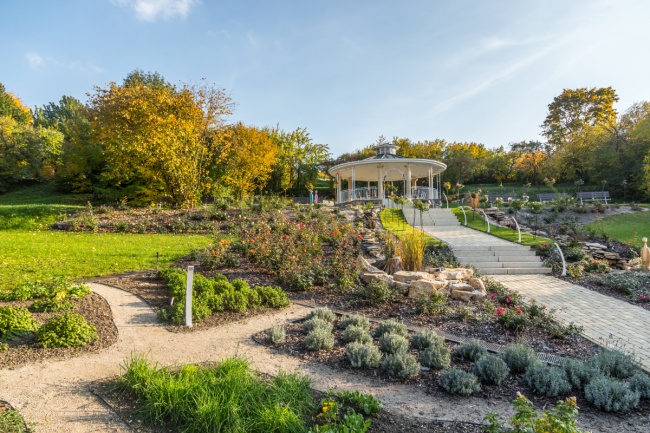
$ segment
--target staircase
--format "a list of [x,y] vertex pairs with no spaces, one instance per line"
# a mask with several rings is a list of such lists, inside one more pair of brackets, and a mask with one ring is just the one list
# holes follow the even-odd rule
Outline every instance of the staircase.
[[[510,242],[503,239],[462,226],[455,214],[450,209],[437,208],[422,212],[423,230],[428,234],[446,243],[451,248],[459,262],[465,265],[473,265],[484,275],[512,275],[535,274],[551,274],[551,268],[545,267],[530,247]],[[403,209],[407,222],[416,228],[420,227],[420,212],[414,209],[412,205],[406,205]]]

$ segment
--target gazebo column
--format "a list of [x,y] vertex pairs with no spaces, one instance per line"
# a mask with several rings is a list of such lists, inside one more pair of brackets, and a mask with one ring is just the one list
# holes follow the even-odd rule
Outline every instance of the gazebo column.
[[340,175],[338,172],[336,175],[336,203],[341,203],[341,180]]
[[412,198],[412,192],[411,181],[412,183],[411,176],[411,168],[410,164],[407,164],[406,167],[406,183],[405,181],[406,187],[406,193],[405,193],[407,198],[410,199]]
[[382,165],[378,165],[378,198],[382,201],[384,197],[383,178],[383,167]]
[[356,184],[355,186],[356,180],[356,174],[355,167],[352,167],[352,192],[354,199],[357,199],[356,194]]

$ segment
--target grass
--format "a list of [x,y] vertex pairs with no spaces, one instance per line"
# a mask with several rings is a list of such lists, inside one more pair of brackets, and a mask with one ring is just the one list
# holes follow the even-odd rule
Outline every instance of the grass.
[[414,231],[424,237],[425,245],[433,244],[438,245],[441,243],[436,239],[416,228],[415,229],[407,223],[401,209],[389,208],[385,208],[380,213],[381,222],[384,229],[393,233],[401,241],[405,240],[410,233]]
[[166,266],[195,249],[207,246],[210,240],[207,236],[196,235],[87,233],[24,231],[10,230],[12,231],[0,231],[0,290],[9,286],[32,280],[46,280],[56,276],[62,276],[74,279],[80,279],[146,269],[153,269],[156,265],[156,253],[160,253],[160,267]]
[[[585,229],[592,230],[599,234],[604,232],[609,238],[629,245],[638,250],[643,246],[642,239],[644,237],[650,238],[650,212],[637,212],[630,214],[623,214],[604,217],[600,220],[585,225]],[[650,205],[643,205],[649,208]]]
[[59,194],[52,184],[47,184],[24,188],[13,192],[0,195],[0,230],[39,230],[46,229],[54,223],[82,209],[91,196],[85,195]]
[[306,420],[316,411],[309,379],[302,375],[281,373],[272,379],[263,378],[251,370],[246,359],[236,356],[225,359],[218,363],[205,366],[186,365],[175,371],[153,365],[144,356],[136,355],[124,366],[125,373],[120,380],[119,388],[126,390],[138,399],[138,413],[147,423],[170,427],[182,432],[230,432],[234,433],[257,432],[299,433],[307,431]]
[[[515,230],[490,224],[490,234],[497,237],[516,243],[518,240],[518,232]],[[487,233],[487,223],[482,216],[469,210],[466,210],[467,216],[467,227],[483,232]],[[522,245],[535,246],[543,243],[551,245],[554,243],[552,240],[539,236],[534,237],[533,235],[522,232]],[[456,208],[452,210],[462,224],[464,224],[464,218],[462,210]]]
[[20,413],[12,409],[0,409],[0,432],[7,433],[27,433],[30,431],[25,427],[25,422],[23,418]]

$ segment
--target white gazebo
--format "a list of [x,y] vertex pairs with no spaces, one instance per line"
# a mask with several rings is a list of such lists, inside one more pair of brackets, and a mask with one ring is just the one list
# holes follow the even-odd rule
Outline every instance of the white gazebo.
[[[336,178],[337,193],[335,201],[339,204],[358,201],[383,201],[386,196],[385,192],[387,182],[392,185],[396,183],[401,184],[402,188],[398,193],[409,199],[438,200],[440,188],[440,174],[448,167],[443,163],[438,161],[426,159],[408,158],[396,154],[397,146],[387,143],[374,146],[377,152],[375,156],[363,160],[345,163],[334,166],[328,170],[329,174]],[[421,178],[424,185],[418,186],[417,183]]]

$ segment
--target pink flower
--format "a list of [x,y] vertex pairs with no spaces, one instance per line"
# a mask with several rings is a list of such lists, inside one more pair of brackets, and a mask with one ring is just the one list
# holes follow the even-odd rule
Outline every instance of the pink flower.
[[500,316],[508,309],[504,308],[497,308],[497,316],[501,317]]
[[491,296],[492,301],[493,300],[498,296],[497,293],[493,293]]
[[506,303],[508,303],[512,302],[513,298],[512,297],[508,297],[507,299],[506,297]]

